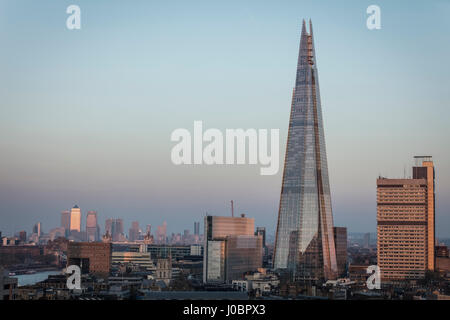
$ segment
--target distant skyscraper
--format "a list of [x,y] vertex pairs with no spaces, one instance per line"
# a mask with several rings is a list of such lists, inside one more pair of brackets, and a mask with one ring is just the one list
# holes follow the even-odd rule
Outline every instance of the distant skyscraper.
[[197,235],[197,237],[200,233],[200,222],[194,222],[194,235]]
[[37,222],[33,227],[33,230],[32,230],[34,234],[36,234],[39,238],[41,235],[41,222]]
[[263,240],[263,247],[266,247],[266,228],[264,227],[257,227],[256,230],[255,235],[261,235]]
[[114,220],[113,221],[113,225],[112,240],[115,241],[121,241],[125,240],[124,233],[124,231],[123,220],[119,218]]
[[166,243],[167,233],[167,225],[166,221],[164,221],[162,226],[158,226],[157,228],[156,239],[158,244],[164,244]]
[[139,238],[140,233],[139,226],[139,222],[135,221],[131,223],[133,224],[129,230],[129,234],[128,234],[130,242],[131,241],[137,241]]
[[369,248],[370,246],[370,233],[366,233],[364,234],[363,243],[363,247],[365,248]]
[[112,218],[108,218],[107,220],[106,218],[105,225],[105,234],[110,234],[108,235],[112,236],[112,226],[113,220]]
[[263,259],[263,265],[264,267],[268,267],[268,249],[266,246],[266,228],[264,227],[257,227],[256,230],[255,235],[259,235],[262,237],[262,241]]
[[69,231],[70,231],[70,212],[67,210],[63,210],[61,213],[61,227],[65,229],[66,233],[66,237],[67,236]]
[[288,135],[282,184],[274,256],[274,269],[288,269],[295,279],[308,279],[312,280],[327,279],[334,279],[337,275],[337,267],[333,228],[333,220],[324,134],[316,59],[311,22],[309,35],[303,20],[295,88],[293,94]]
[[413,168],[413,179],[393,179],[381,178],[377,179],[377,252],[378,266],[380,267],[382,280],[398,280],[423,278],[427,270],[434,271],[435,267],[435,174],[433,162],[430,156],[415,157],[416,164]]
[[110,235],[112,241],[124,241],[126,240],[124,235],[123,220],[121,219],[116,219],[110,218],[105,220],[105,235],[108,234]]
[[71,209],[70,214],[70,231],[74,231],[81,232],[81,212],[80,208],[76,205]]
[[[27,235],[26,231],[23,230],[19,232],[19,240],[23,243],[25,243],[27,240]],[[0,235],[0,240],[1,238],[1,233]]]
[[89,211],[87,212],[86,223],[86,229],[87,241],[90,242],[95,241],[99,241],[100,239],[100,229],[99,229],[97,213],[96,211]]

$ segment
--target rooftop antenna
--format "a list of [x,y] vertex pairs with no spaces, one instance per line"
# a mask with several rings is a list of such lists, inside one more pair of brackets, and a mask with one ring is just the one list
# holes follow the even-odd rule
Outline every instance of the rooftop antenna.
[[234,216],[234,203],[232,199],[231,201],[231,212],[233,218]]

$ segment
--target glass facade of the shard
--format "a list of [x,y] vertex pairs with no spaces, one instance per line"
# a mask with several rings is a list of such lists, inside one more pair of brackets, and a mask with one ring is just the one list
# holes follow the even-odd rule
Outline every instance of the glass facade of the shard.
[[303,21],[295,87],[293,93],[287,144],[279,209],[274,258],[274,269],[288,269],[296,280],[311,280],[334,279],[337,274],[336,255],[333,232],[333,221],[324,134],[317,69],[311,22],[309,34]]

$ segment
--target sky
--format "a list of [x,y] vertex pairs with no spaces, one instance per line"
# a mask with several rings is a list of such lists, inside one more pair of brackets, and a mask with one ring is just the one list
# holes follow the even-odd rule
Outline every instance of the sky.
[[[230,200],[234,200],[236,212],[255,218],[255,226],[265,226],[270,234],[275,233],[292,90],[294,85],[302,19],[312,19],[321,95],[334,219],[335,226],[347,226],[349,232],[374,232],[376,228],[376,178],[380,175],[393,178],[411,175],[414,155],[432,155],[436,166],[436,231],[438,237],[450,237],[450,153],[449,149],[450,63],[450,2],[445,0],[423,1],[345,1],[174,1],[0,0],[0,229],[4,235],[31,228],[39,220],[45,233],[60,224],[60,212],[77,204],[83,211],[83,226],[87,210],[97,210],[102,231],[106,217],[122,217],[127,231],[132,221],[155,226],[167,221],[169,232],[193,231],[193,221],[202,221],[205,214],[230,216]],[[280,171],[274,176],[260,176],[258,165],[209,166],[174,166],[169,155],[175,143],[170,141],[170,134],[179,127],[192,131],[194,120],[202,120],[204,128],[280,129]],[[366,8],[373,3],[381,7],[381,30],[368,30]],[[66,29],[67,8],[72,3],[81,8],[81,30]]]

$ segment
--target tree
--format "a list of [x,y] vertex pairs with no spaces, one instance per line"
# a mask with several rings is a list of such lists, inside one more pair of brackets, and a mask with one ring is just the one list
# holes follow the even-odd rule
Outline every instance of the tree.
[[181,271],[178,276],[170,282],[170,290],[175,291],[188,291],[193,290],[193,287],[189,281],[186,277]]

